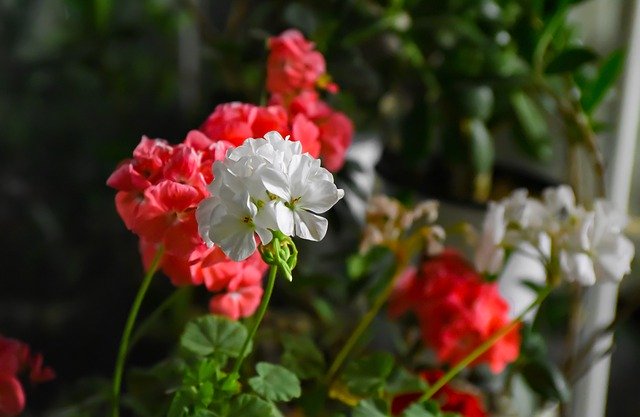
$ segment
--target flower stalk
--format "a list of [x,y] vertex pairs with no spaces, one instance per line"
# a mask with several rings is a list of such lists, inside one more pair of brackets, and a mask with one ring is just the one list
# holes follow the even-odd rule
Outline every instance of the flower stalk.
[[292,270],[296,267],[298,250],[292,240],[287,236],[278,231],[273,231],[273,240],[267,245],[260,245],[259,249],[263,259],[270,267],[266,288],[251,328],[242,346],[238,357],[231,372],[232,374],[238,374],[247,352],[248,347],[254,338],[258,328],[265,315],[273,290],[278,270],[282,272],[289,281],[292,281]]
[[114,371],[112,390],[112,417],[118,417],[119,413],[122,381],[124,366],[129,348],[132,331],[140,308],[151,282],[153,277],[157,271],[165,249],[161,245],[157,250],[152,262],[143,279],[130,310],[121,339],[119,350]]

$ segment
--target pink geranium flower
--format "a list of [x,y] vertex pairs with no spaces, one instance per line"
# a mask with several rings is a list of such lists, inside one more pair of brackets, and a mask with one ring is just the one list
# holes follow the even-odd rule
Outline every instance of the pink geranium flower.
[[304,89],[313,89],[326,71],[326,66],[324,58],[321,53],[317,52],[313,43],[305,39],[301,32],[293,28],[284,32],[279,36],[269,38],[268,45],[270,51],[267,63],[267,89],[270,93],[295,94]]
[[204,134],[214,141],[224,140],[230,142],[234,147],[240,145],[246,138],[255,137],[261,137],[266,133],[273,130],[286,134],[289,132],[288,123],[288,116],[286,110],[282,107],[277,105],[262,107],[246,103],[233,102],[218,105],[201,126],[200,129]]

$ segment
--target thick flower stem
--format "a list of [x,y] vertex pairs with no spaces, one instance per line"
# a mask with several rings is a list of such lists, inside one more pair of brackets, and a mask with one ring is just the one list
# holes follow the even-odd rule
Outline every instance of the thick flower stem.
[[236,374],[239,373],[242,363],[246,355],[246,350],[253,339],[262,320],[266,312],[273,290],[278,267],[274,265],[271,265],[269,273],[267,285],[252,327],[240,350],[240,354],[237,359],[232,370],[232,374]]
[[112,396],[112,417],[119,417],[120,400],[122,377],[127,354],[129,349],[129,344],[131,335],[139,310],[153,277],[159,266],[164,250],[161,245],[158,249],[152,262],[144,277],[140,287],[132,305],[124,329],[121,340],[113,377]]
[[515,329],[523,319],[525,315],[538,306],[544,301],[551,291],[553,287],[548,284],[538,295],[536,299],[519,315],[509,323],[476,348],[467,356],[455,365],[451,369],[432,385],[429,388],[418,400],[418,402],[427,401],[460,372],[478,358],[499,340]]
[[324,378],[325,382],[330,383],[364,332],[369,326],[389,297],[398,278],[404,270],[404,263],[399,263],[395,270],[394,274],[382,292],[378,295],[370,309],[360,321],[357,326],[339,352],[333,362]]

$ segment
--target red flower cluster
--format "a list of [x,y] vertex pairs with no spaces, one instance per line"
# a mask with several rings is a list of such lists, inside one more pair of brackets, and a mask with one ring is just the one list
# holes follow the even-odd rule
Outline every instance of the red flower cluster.
[[6,338],[0,336],[0,417],[10,417],[19,415],[23,410],[25,406],[25,394],[21,383],[18,377],[24,372],[28,372],[30,382],[33,384],[49,381],[56,376],[52,368],[43,366],[43,358],[41,354],[31,354],[29,346],[17,340]]
[[[416,314],[421,328],[424,343],[435,350],[440,361],[450,364],[455,364],[464,358],[483,342],[509,323],[509,306],[499,293],[496,283],[484,282],[474,269],[456,252],[450,249],[437,256],[427,260],[417,269],[409,269],[399,281],[390,301],[390,314],[396,316],[410,310]],[[493,373],[498,373],[518,357],[520,348],[520,336],[518,327],[500,339],[472,364],[477,365],[483,363],[488,364]]]
[[262,294],[261,279],[266,267],[257,254],[241,263],[231,261],[217,248],[207,248],[198,233],[195,211],[199,202],[210,195],[206,185],[213,180],[212,165],[214,161],[223,159],[232,144],[225,141],[213,141],[199,131],[190,131],[183,143],[173,146],[161,139],[150,139],[144,136],[133,152],[133,158],[123,162],[108,179],[107,184],[118,190],[116,197],[116,208],[126,226],[140,237],[140,249],[145,267],[149,267],[160,244],[166,249],[159,265],[175,286],[204,284],[209,290],[219,293],[211,299],[210,308],[212,312],[223,314],[235,319],[252,315],[259,304]]
[[[472,392],[459,389],[447,383],[435,394],[434,399],[439,402],[441,411],[458,413],[464,417],[486,417],[487,414],[479,397]],[[391,411],[393,416],[399,415],[410,405],[420,397],[423,393],[410,393],[397,396],[392,400]],[[444,375],[442,371],[427,371],[420,374],[421,378],[432,384]]]
[[330,82],[326,73],[324,57],[314,49],[313,43],[307,41],[298,30],[288,30],[277,37],[272,37],[269,41],[270,52],[267,63],[267,89],[270,94],[269,106],[258,106],[238,102],[222,104],[216,107],[199,129],[213,141],[224,140],[238,147],[247,137],[262,137],[265,133],[274,130],[285,136],[290,134],[292,140],[301,141],[303,151],[317,158],[322,158],[324,167],[335,173],[343,166],[346,152],[351,142],[353,134],[353,124],[347,116],[334,110],[320,98],[316,88],[320,87],[333,92],[337,91],[337,86]]

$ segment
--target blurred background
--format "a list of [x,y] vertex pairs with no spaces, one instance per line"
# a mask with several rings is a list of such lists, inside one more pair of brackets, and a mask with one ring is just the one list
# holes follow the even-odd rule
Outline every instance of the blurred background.
[[[579,196],[586,202],[596,194],[598,163],[592,144],[599,144],[606,162],[613,148],[619,91],[617,82],[623,66],[633,2],[621,0],[450,0],[437,2],[409,0],[252,1],[248,0],[0,0],[0,317],[0,334],[28,341],[59,373],[56,382],[38,387],[31,406],[36,415],[56,402],[81,377],[92,375],[110,377],[121,330],[142,272],[135,236],[127,231],[114,209],[114,191],[104,183],[119,161],[129,156],[143,134],[179,143],[190,129],[197,128],[217,104],[230,101],[260,102],[264,94],[266,39],[291,27],[301,29],[327,57],[327,69],[342,90],[329,101],[353,119],[357,130],[356,144],[373,142],[381,152],[379,161],[358,157],[358,150],[338,177],[342,183],[357,189],[355,176],[375,172],[375,181],[404,199],[439,198],[466,213],[480,210],[489,198],[498,198],[520,185],[537,192],[547,185],[574,180]],[[639,371],[640,335],[638,262],[623,285],[618,309],[627,318],[618,329],[614,356],[608,416],[640,416],[640,400],[634,380]],[[181,330],[181,321],[167,322],[134,351],[132,362],[148,366],[164,356]],[[640,237],[640,183],[635,181],[630,206],[632,238]],[[150,310],[174,290],[166,279],[156,279],[145,307]],[[354,252],[359,232],[358,222],[341,221],[339,239]],[[195,290],[180,309],[206,308],[206,295]],[[354,204],[341,209],[358,218]]]

